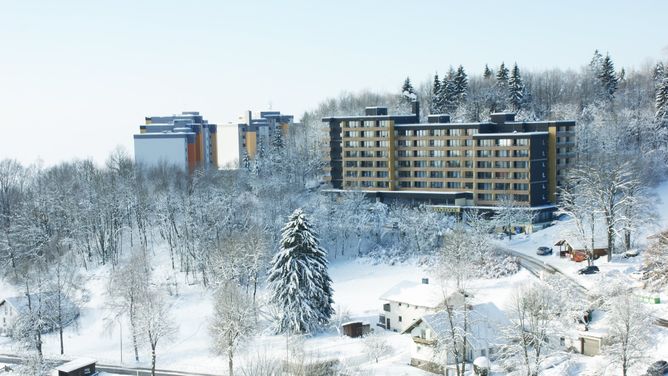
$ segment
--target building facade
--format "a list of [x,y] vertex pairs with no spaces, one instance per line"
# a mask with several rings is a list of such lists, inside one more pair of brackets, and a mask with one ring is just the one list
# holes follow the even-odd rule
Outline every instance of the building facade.
[[264,111],[259,113],[255,118],[249,110],[243,117],[243,123],[238,124],[238,128],[239,162],[243,161],[246,156],[252,159],[260,152],[269,150],[271,144],[279,131],[281,137],[287,136],[290,126],[294,125],[294,116],[281,114],[279,111]]
[[474,123],[451,123],[449,115],[429,115],[427,123],[419,123],[419,110],[415,102],[413,115],[389,115],[384,107],[367,108],[363,116],[324,117],[329,133],[329,158],[326,178],[335,190],[341,189],[362,190],[383,200],[391,199],[428,202],[440,206],[446,211],[458,211],[464,208],[495,208],[511,200],[514,205],[535,208],[555,207],[557,191],[568,168],[574,161],[575,133],[575,121],[516,122],[512,113],[492,113],[490,121]]
[[217,135],[217,124],[211,124],[197,112],[184,112],[179,115],[145,117],[145,124],[140,126],[140,133],[134,135],[135,160],[137,164],[147,167],[152,167],[162,164],[174,165],[185,171],[192,171],[196,168],[217,168],[218,164]]

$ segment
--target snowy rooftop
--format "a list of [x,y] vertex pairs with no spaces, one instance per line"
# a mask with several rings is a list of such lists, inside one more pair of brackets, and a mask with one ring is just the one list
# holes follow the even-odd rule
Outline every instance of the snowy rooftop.
[[409,281],[402,281],[383,294],[380,298],[381,300],[390,301],[425,307],[432,308],[437,308],[445,299],[444,292],[439,286]]
[[56,366],[56,370],[69,373],[82,368],[88,366],[95,364],[96,360],[89,358],[79,358],[63,364],[57,367]]

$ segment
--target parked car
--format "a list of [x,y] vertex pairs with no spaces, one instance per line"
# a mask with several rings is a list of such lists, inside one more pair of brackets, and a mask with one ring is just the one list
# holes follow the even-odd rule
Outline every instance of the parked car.
[[638,256],[640,252],[639,251],[638,249],[631,249],[624,252],[624,253],[622,257],[625,258],[629,258]]
[[584,268],[578,270],[578,274],[595,274],[599,272],[599,268],[598,267],[594,265],[591,265]]
[[664,360],[660,360],[655,362],[648,368],[647,373],[648,376],[663,376],[667,374],[668,374],[668,362]]
[[536,254],[539,255],[543,256],[544,255],[550,255],[553,253],[553,249],[549,247],[543,246],[539,247],[538,248]]

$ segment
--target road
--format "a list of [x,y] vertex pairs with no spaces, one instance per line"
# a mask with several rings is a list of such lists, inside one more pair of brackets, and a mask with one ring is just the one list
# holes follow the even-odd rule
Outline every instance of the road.
[[[125,367],[113,365],[98,364],[96,366],[97,371],[116,374],[125,375],[147,376],[151,375],[151,368],[135,367]],[[198,373],[156,369],[156,376],[218,376],[212,374]],[[20,364],[23,358],[17,356],[4,354],[0,354],[0,363],[11,364]],[[53,360],[52,362],[57,365],[65,363],[63,360]]]
[[[578,283],[575,279],[551,265],[541,261],[535,258],[513,250],[505,248],[499,248],[498,250],[511,255],[517,257],[521,266],[528,270],[532,274],[539,278],[546,274],[555,275],[553,274],[558,274],[565,278],[572,283],[573,286],[583,293],[587,293],[587,288]],[[655,318],[655,325],[668,328],[668,319],[659,318]]]

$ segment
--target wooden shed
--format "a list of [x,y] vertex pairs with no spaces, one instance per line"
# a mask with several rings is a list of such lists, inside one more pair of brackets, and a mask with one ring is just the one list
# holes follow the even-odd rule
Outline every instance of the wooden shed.
[[[562,257],[568,257],[572,260],[578,262],[586,260],[587,249],[589,249],[591,245],[585,246],[580,240],[570,239],[562,239],[553,244],[559,247],[559,255]],[[608,251],[606,246],[602,246],[599,241],[594,243],[593,255],[595,259],[599,257],[607,255]]]
[[57,367],[56,366],[57,376],[94,376],[98,374],[96,370],[96,360],[88,358],[79,358],[63,364]]
[[370,333],[371,329],[370,328],[370,324],[358,321],[354,322],[349,322],[342,324],[343,331],[344,335],[354,338],[360,337]]

